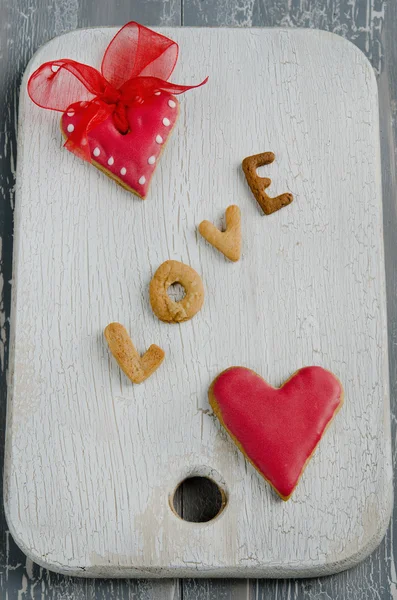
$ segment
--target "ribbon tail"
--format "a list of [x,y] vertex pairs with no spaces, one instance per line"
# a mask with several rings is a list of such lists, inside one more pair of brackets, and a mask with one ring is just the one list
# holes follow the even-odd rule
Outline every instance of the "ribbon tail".
[[34,72],[29,79],[28,84],[28,92],[30,97],[34,103],[43,108],[60,111],[64,111],[73,103],[80,101],[91,101],[92,99],[105,91],[109,85],[105,78],[94,68],[88,65],[69,59],[61,59],[45,63]]
[[200,83],[196,85],[180,85],[161,79],[154,77],[148,77],[140,76],[126,82],[120,89],[122,95],[122,99],[125,104],[129,105],[135,100],[136,96],[147,97],[157,91],[161,91],[168,92],[172,94],[180,94],[192,89],[197,88],[207,83],[208,77]]
[[190,90],[198,88],[206,84],[208,80],[207,76],[201,83],[194,85],[181,85],[175,84],[171,82],[166,81],[158,88],[163,91],[166,91],[173,94],[180,94]]

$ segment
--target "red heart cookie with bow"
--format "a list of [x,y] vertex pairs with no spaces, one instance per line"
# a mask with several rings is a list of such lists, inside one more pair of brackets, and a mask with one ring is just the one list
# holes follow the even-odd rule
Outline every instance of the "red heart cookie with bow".
[[212,383],[209,390],[209,400],[215,414],[239,448],[258,471],[272,486],[283,500],[288,500],[298,483],[299,479],[322,437],[333,418],[343,404],[343,387],[337,377],[321,367],[312,366],[300,369],[279,388],[274,388],[253,371],[242,367],[233,367],[221,373]]
[[[165,91],[156,91],[145,99],[140,98],[127,108],[126,115],[129,125],[128,132],[123,134],[117,128],[111,115],[87,134],[90,155],[92,164],[101,170],[125,188],[143,198],[147,195],[151,179],[153,175],[164,146],[177,120],[179,109],[179,105],[176,97]],[[89,108],[85,102],[71,105],[61,118],[61,129],[65,137],[69,137],[80,125],[85,118],[84,114]]]
[[174,41],[135,22],[130,22],[125,25],[110,42],[103,57],[100,72],[93,67],[70,59],[60,59],[43,64],[33,73],[28,82],[28,94],[39,107],[62,112],[61,128],[66,140],[65,147],[79,157],[93,164],[123,186],[143,198],[147,195],[149,184],[163,147],[177,119],[178,105],[175,95],[205,84],[207,79],[197,86],[176,84],[168,81],[175,67],[178,56],[178,46]]

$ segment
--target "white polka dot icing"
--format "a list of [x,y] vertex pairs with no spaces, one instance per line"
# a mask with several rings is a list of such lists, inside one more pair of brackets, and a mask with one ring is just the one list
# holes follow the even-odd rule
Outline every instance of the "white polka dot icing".
[[170,99],[169,101],[168,99],[168,104],[170,108],[175,108],[176,106],[176,105],[175,101],[174,101]]
[[68,132],[71,133],[75,130],[73,129],[75,129],[73,124],[68,124],[67,129]]
[[159,91],[155,91],[154,94],[154,95],[158,96],[161,95],[161,92]]
[[[81,139],[81,143],[89,144],[81,147],[91,155],[91,161],[95,166],[99,166],[110,176],[116,176],[123,184],[143,198],[147,196],[149,185],[157,165],[160,160],[160,155],[178,116],[178,100],[164,91],[156,90],[161,92],[150,97],[143,104],[139,103],[137,98],[129,115],[131,122],[130,135],[121,135],[115,131],[114,124],[110,118],[88,133],[86,138]],[[85,108],[90,104],[83,101],[81,108],[79,102],[67,108],[62,117],[62,128],[65,134],[73,138],[80,126],[80,121],[84,118]],[[139,140],[139,144],[135,144],[133,139],[136,135]],[[175,109],[168,103],[171,99],[175,104]],[[74,132],[67,128],[70,124],[74,126]]]

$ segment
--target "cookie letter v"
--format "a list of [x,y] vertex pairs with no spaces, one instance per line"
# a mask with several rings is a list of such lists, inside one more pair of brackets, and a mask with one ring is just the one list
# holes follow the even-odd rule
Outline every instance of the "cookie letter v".
[[227,208],[225,213],[226,221],[226,231],[221,231],[209,221],[204,221],[200,224],[198,229],[200,234],[212,245],[229,259],[234,262],[239,260],[241,252],[241,216],[239,206],[232,205]]

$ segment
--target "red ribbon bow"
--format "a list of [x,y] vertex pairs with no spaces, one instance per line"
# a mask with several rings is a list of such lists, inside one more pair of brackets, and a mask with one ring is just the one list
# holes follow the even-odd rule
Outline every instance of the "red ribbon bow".
[[105,52],[101,66],[101,73],[91,66],[68,59],[61,59],[45,63],[32,74],[28,82],[28,92],[31,99],[40,107],[61,112],[77,108],[81,110],[81,102],[86,102],[81,121],[65,143],[65,148],[91,163],[91,158],[87,136],[90,131],[111,116],[117,129],[123,134],[129,131],[127,108],[158,91],[164,91],[174,94],[179,94],[205,84],[209,77],[196,86],[177,85],[167,81],[174,69],[177,61],[179,48],[176,42],[135,22],[129,22],[112,39]]

